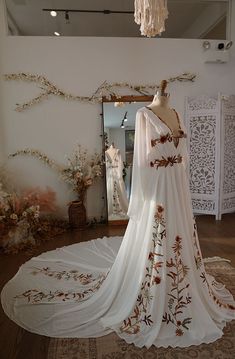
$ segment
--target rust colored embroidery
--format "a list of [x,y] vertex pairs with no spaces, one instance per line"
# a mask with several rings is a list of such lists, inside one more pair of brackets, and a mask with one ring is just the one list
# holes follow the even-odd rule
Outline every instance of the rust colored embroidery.
[[[205,269],[203,263],[201,254],[196,240],[197,236],[197,229],[195,219],[194,222],[194,233],[193,231],[194,244],[196,251],[196,256],[194,256],[196,264],[198,270],[200,270],[200,279],[201,277],[203,283],[206,284],[208,291],[208,292],[210,296],[213,300],[219,307],[223,307],[231,310],[235,310],[235,306],[232,305],[228,303],[223,302],[218,298],[213,290],[210,285],[208,281]],[[211,283],[213,284],[211,285],[216,285],[216,281]]]
[[178,133],[180,133],[176,136],[177,135],[173,135],[168,132],[167,134],[163,135],[162,134],[159,138],[153,139],[151,141],[151,146],[154,147],[158,144],[163,144],[167,142],[173,142],[176,148],[178,147],[180,137],[181,138],[185,138],[187,137],[186,132],[185,134],[183,130],[179,130]]
[[172,142],[172,135],[169,133],[165,134],[167,135],[162,135],[158,138],[156,139],[152,139],[151,142],[151,146],[154,147],[158,144],[156,143],[164,144],[162,143],[168,142],[166,141]]
[[176,235],[174,246],[173,244],[172,248],[175,254],[174,259],[170,257],[170,261],[167,261],[167,267],[170,268],[169,273],[166,274],[172,279],[171,286],[173,287],[168,295],[170,297],[168,301],[168,305],[169,313],[165,312],[163,316],[162,322],[166,322],[166,324],[172,323],[176,328],[175,332],[177,336],[181,336],[185,333],[183,329],[189,329],[187,325],[191,323],[192,318],[187,317],[182,320],[183,308],[186,308],[189,303],[191,303],[191,298],[188,292],[189,283],[185,284],[185,278],[189,270],[187,266],[183,264],[181,257],[182,243],[181,245],[182,238]]
[[31,274],[35,275],[39,274],[43,274],[49,277],[60,280],[70,280],[79,281],[81,284],[86,285],[98,280],[99,280],[99,276],[98,278],[96,277],[94,278],[92,274],[88,273],[84,274],[79,272],[78,270],[62,271],[55,271],[50,269],[50,267],[46,267],[42,268],[35,268],[35,269]]
[[117,188],[117,184],[116,180],[114,180],[113,193],[113,214],[116,214],[117,215],[122,213],[120,202],[120,200]]
[[139,332],[142,324],[148,326],[152,326],[153,322],[151,315],[152,314],[148,314],[149,309],[148,308],[153,297],[151,294],[151,289],[152,287],[161,283],[161,279],[160,270],[163,264],[163,255],[158,252],[163,243],[163,241],[166,237],[165,222],[163,215],[164,209],[161,205],[158,205],[154,218],[154,221],[152,237],[152,248],[148,255],[148,265],[146,266],[145,273],[144,281],[142,283],[140,292],[138,296],[136,304],[133,311],[132,315],[125,320],[120,328],[120,332],[124,332],[130,334],[135,334]]
[[159,167],[163,167],[172,166],[177,163],[181,163],[182,161],[182,156],[180,155],[176,155],[178,156],[172,156],[166,157],[162,156],[162,159],[157,159],[153,161],[150,162],[150,166],[152,167],[156,167],[158,169]]
[[98,290],[105,279],[108,273],[106,274],[102,274],[99,279],[97,283],[92,287],[86,290],[79,292],[68,291],[66,292],[58,290],[55,291],[43,292],[37,289],[30,289],[19,295],[15,296],[15,298],[22,299],[24,299],[28,301],[28,303],[34,304],[46,302],[50,302],[59,300],[63,302],[68,301],[78,301],[82,300],[93,293]]

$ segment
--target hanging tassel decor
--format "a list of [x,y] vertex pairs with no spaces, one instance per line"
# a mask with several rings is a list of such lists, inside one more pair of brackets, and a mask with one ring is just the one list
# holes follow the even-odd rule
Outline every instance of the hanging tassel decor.
[[142,35],[149,37],[153,37],[160,34],[165,31],[165,21],[168,17],[167,0],[135,0],[135,10],[134,17],[135,21],[140,27],[141,36]]

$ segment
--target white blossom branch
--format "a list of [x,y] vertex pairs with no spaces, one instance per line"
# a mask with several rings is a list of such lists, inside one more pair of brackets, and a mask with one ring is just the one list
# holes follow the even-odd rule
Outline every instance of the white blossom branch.
[[11,158],[21,155],[28,155],[36,158],[43,162],[51,168],[55,169],[56,171],[61,172],[63,169],[63,167],[61,166],[53,160],[48,157],[47,155],[40,151],[36,149],[33,149],[28,148],[21,150],[17,150],[17,151],[9,155],[8,157]]
[[[113,96],[120,98],[121,96],[117,89],[125,88],[132,92],[137,93],[143,95],[152,95],[156,92],[160,85],[159,84],[133,85],[126,82],[117,82],[109,84],[107,81],[104,81],[93,94],[91,97],[74,95],[70,93],[64,91],[55,85],[45,77],[41,75],[37,75],[26,73],[13,73],[11,74],[5,74],[4,77],[5,80],[15,80],[29,82],[33,82],[40,85],[41,93],[36,97],[22,104],[16,104],[15,110],[20,112],[36,104],[41,102],[46,99],[51,95],[58,96],[68,100],[74,100],[86,103],[90,103],[93,104],[97,103],[101,103],[103,97],[111,98]],[[170,77],[167,81],[168,83],[179,82],[194,82],[197,75],[190,73],[184,73],[178,76]]]

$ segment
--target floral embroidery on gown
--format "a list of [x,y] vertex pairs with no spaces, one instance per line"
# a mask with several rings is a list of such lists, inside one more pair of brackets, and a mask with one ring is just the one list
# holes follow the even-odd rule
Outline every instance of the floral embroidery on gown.
[[121,155],[119,149],[112,147],[112,151],[109,149],[105,151],[106,165],[106,174],[107,192],[108,214],[108,219],[113,219],[123,217],[127,218],[128,202],[127,195],[123,178],[123,163]]
[[132,189],[128,213],[130,219],[124,237],[106,237],[57,249],[33,258],[20,267],[19,271],[4,287],[1,296],[2,305],[6,314],[19,325],[32,332],[53,337],[98,337],[114,331],[127,342],[140,347],[154,345],[158,347],[185,347],[212,342],[221,337],[227,321],[235,319],[235,302],[230,292],[212,276],[206,273],[201,253],[195,221],[193,216],[186,168],[188,160],[186,145],[186,132],[183,122],[179,119],[180,129],[176,137],[170,130],[149,108],[138,109],[136,118]]

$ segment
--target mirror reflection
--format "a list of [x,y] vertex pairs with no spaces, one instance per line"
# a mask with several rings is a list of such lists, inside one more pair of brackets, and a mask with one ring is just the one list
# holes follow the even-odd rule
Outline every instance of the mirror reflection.
[[119,99],[118,102],[103,102],[103,109],[104,131],[104,145],[106,173],[107,210],[109,222],[128,220],[127,212],[131,190],[133,156],[134,148],[135,124],[136,113],[138,109],[149,104],[153,98],[149,95],[149,101],[147,96],[146,98],[146,102],[123,102]]

